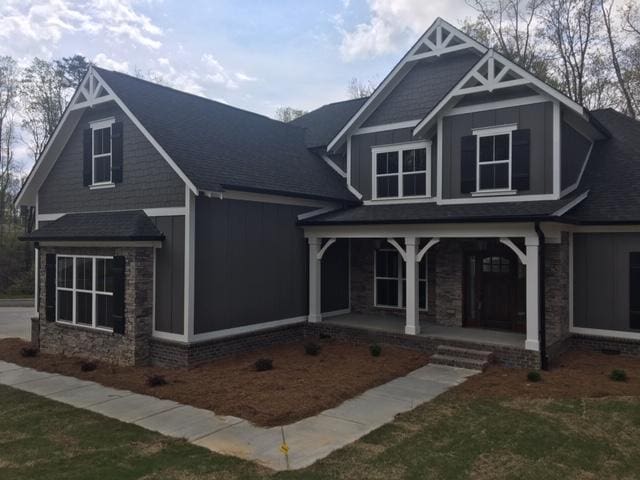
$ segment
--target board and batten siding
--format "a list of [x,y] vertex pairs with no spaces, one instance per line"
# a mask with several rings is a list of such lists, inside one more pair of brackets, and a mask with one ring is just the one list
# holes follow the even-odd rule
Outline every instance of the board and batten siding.
[[[221,200],[198,196],[195,209],[196,227],[194,327],[196,334],[306,316],[308,312],[308,244],[303,235],[303,230],[296,225],[298,215],[313,209],[308,207],[233,200]],[[327,251],[327,258],[331,266],[328,271],[333,271],[335,258],[345,247],[337,247],[335,252]],[[341,305],[334,294],[328,294],[328,306]],[[340,285],[339,281],[334,281],[336,287]],[[345,295],[348,304],[348,291]]]
[[530,129],[531,133],[530,142],[530,189],[525,191],[518,191],[517,194],[541,194],[553,192],[553,107],[551,102],[533,104],[450,116],[443,118],[443,167],[442,198],[463,198],[471,195],[461,193],[461,138],[472,134],[472,129],[512,124],[517,124],[517,129]]
[[162,247],[156,249],[155,311],[155,330],[168,333],[184,334],[184,292],[185,224],[184,216],[163,216],[150,218],[165,236]]
[[565,122],[562,122],[561,131],[561,188],[563,189],[574,184],[578,180],[592,143],[575,129]]
[[349,256],[350,243],[349,239],[337,239],[335,243],[327,249],[322,259],[321,270],[321,309],[322,313],[344,310],[349,308],[349,284],[350,254]]
[[[363,200],[370,200],[372,197],[372,186],[373,162],[372,147],[379,146],[397,144],[425,140],[413,138],[411,128],[405,128],[351,136],[351,183],[363,196]],[[436,144],[434,140],[431,150],[431,192],[435,196],[436,186]]]
[[[148,208],[183,207],[185,204],[185,184],[170,166],[119,107],[111,103],[90,109],[85,112],[39,191],[39,214],[141,209]],[[112,188],[96,189],[92,190],[83,184],[83,131],[88,128],[90,122],[111,117],[123,124],[123,181]]]
[[580,234],[576,233],[573,237],[574,265],[573,279],[574,327],[609,330],[625,332],[640,332],[629,328],[630,310],[630,252],[640,252],[640,233],[606,233]]

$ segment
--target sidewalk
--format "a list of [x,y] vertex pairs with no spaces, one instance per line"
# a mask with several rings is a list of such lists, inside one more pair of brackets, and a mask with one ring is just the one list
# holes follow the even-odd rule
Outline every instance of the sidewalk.
[[[282,427],[258,427],[241,418],[217,415],[210,411],[123,390],[119,390],[71,377],[39,371],[0,361],[0,384],[9,386],[88,410],[173,437],[182,438],[215,452],[253,461],[275,470],[287,469],[286,459],[280,448],[282,444]],[[283,427],[287,444],[290,469],[300,469],[309,465],[389,422],[398,414],[412,409],[462,382],[477,371],[437,365],[427,365],[409,374],[372,389],[332,409]]]

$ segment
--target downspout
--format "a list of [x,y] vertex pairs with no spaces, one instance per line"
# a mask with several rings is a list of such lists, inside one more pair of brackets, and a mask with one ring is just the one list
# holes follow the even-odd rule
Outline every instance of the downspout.
[[538,269],[538,284],[539,328],[540,354],[541,369],[546,371],[548,368],[548,361],[546,345],[546,323],[545,276],[545,236],[540,226],[540,221],[535,221],[535,230],[537,234],[539,242]]

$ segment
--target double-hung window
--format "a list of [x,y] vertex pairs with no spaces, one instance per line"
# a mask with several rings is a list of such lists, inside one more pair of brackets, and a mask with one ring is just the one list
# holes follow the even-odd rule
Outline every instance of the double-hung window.
[[[382,307],[405,308],[406,304],[406,267],[404,262],[398,251],[394,249],[380,249],[375,251],[375,305]],[[419,308],[423,310],[427,309],[428,288],[427,281],[426,255],[419,264],[418,270],[419,294]]]
[[407,144],[378,147],[373,147],[373,199],[425,197],[430,195],[430,182],[428,171],[430,156],[429,142],[415,142]]
[[112,126],[113,120],[105,120],[91,124],[92,134],[92,179],[93,185],[103,185],[112,183]]
[[517,129],[517,125],[509,125],[509,126],[478,129],[473,131],[473,134],[477,136],[477,160],[476,179],[478,192],[507,191],[511,190],[512,166],[512,132]]
[[57,308],[56,321],[102,329],[112,330],[113,288],[112,257],[58,255],[56,270],[56,304]]

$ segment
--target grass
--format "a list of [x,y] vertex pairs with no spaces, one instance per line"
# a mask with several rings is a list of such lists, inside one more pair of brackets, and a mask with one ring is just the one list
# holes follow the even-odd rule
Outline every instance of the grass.
[[636,478],[640,468],[640,399],[636,397],[613,397],[593,399],[529,399],[503,400],[487,398],[471,399],[459,396],[454,389],[435,400],[401,416],[394,421],[303,471],[274,473],[248,462],[215,454],[182,441],[167,438],[139,428],[0,385],[0,477],[4,480],[46,478],[51,480],[96,478],[107,479],[264,479],[385,479],[390,478],[417,479],[501,479]]

